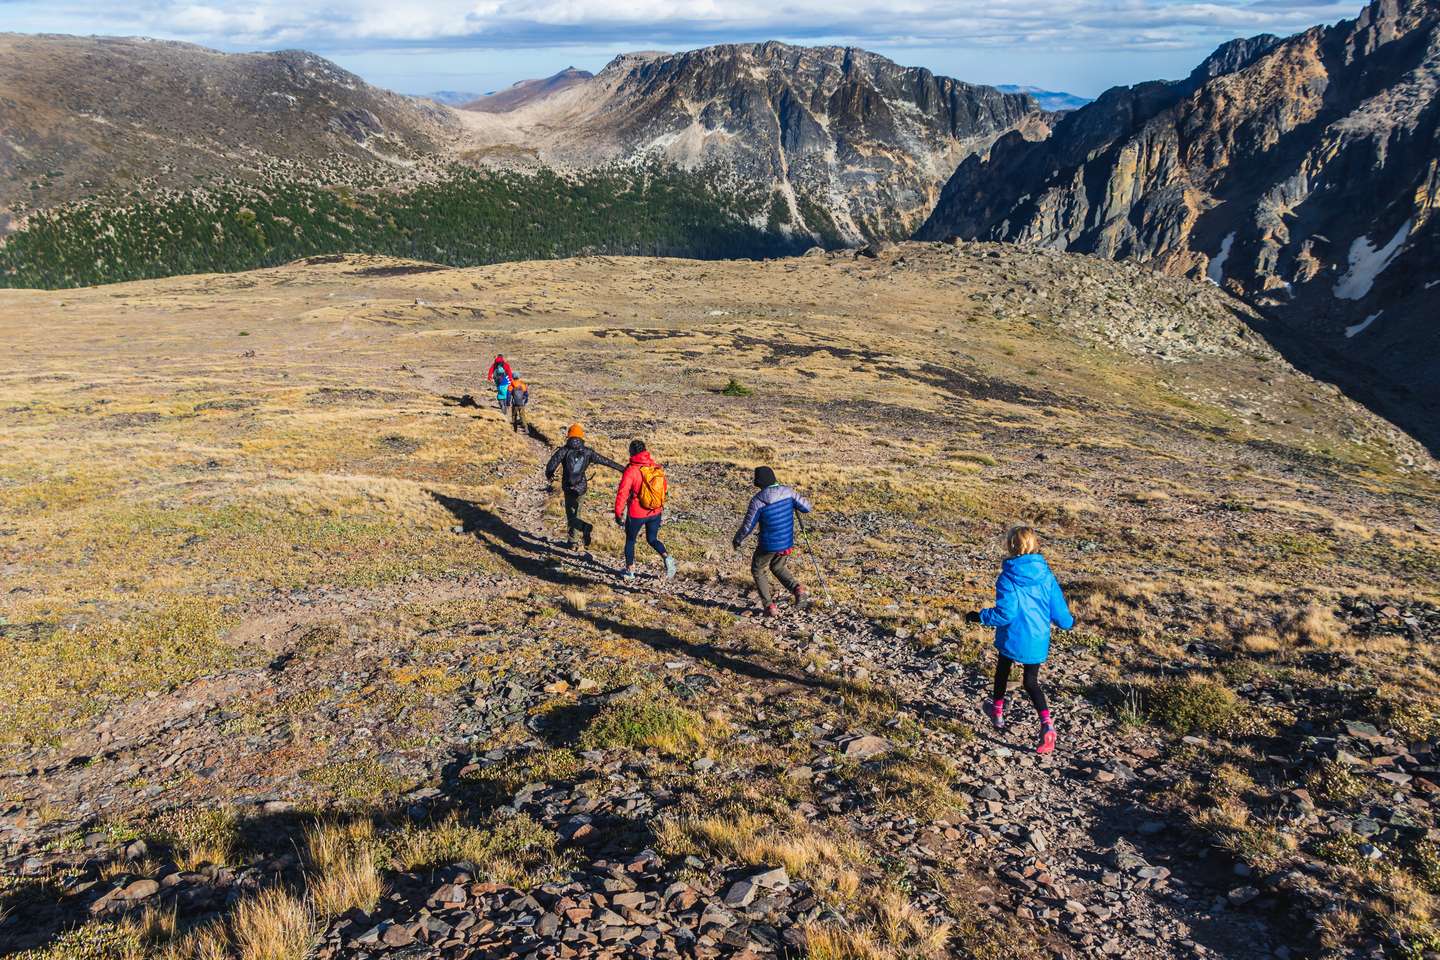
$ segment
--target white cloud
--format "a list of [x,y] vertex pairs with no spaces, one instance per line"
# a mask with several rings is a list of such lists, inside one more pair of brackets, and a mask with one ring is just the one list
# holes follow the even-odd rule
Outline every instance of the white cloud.
[[1158,49],[1212,45],[1235,36],[1264,32],[1286,33],[1357,13],[1360,3],[1337,4],[1334,0],[1253,0],[1249,2],[1167,2],[1163,0],[903,0],[862,0],[842,5],[830,0],[437,0],[401,2],[394,0],[249,0],[139,0],[99,3],[71,0],[13,0],[0,6],[13,30],[137,34],[189,40],[230,49],[293,46],[354,49],[429,44],[490,49],[603,42],[642,34],[688,46],[731,39],[823,37],[857,43],[896,46],[915,43],[1068,50]]

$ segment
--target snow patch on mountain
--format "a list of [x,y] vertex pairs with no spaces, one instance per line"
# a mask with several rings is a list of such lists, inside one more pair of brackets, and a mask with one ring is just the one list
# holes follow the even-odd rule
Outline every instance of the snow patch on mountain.
[[1345,337],[1352,338],[1365,330],[1382,315],[1384,311],[1379,311],[1370,315],[1361,323],[1345,327]]
[[[1363,233],[1352,242],[1348,258],[1349,268],[1336,284],[1333,294],[1339,299],[1359,300],[1368,294],[1375,280],[1393,260],[1408,237],[1413,221],[1408,219],[1384,247],[1377,249]],[[1361,327],[1369,324],[1369,319]]]
[[1223,240],[1219,251],[1214,259],[1210,261],[1207,270],[1207,277],[1214,283],[1218,285],[1223,281],[1224,273],[1224,265],[1228,258],[1236,235],[1232,230]]

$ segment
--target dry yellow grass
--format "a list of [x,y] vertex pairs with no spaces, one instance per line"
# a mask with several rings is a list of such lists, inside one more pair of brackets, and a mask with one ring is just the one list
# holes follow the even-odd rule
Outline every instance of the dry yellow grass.
[[376,833],[372,820],[362,818],[341,823],[323,822],[309,829],[306,835],[306,848],[310,871],[305,889],[314,913],[321,918],[337,915],[353,908],[368,912],[374,908],[385,888],[376,860]]
[[241,901],[233,913],[230,924],[234,948],[239,960],[303,960],[312,940],[315,923],[313,913],[305,901],[281,888],[268,888],[252,898]]

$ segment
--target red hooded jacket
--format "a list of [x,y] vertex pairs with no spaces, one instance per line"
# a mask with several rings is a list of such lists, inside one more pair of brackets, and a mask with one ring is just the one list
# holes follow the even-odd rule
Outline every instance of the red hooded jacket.
[[632,456],[622,475],[615,499],[615,516],[623,521],[628,513],[630,519],[645,519],[661,513],[664,509],[649,510],[642,506],[639,500],[639,495],[642,485],[641,466],[656,466],[648,449]]
[[495,371],[497,367],[502,367],[508,380],[514,380],[514,374],[507,360],[501,356],[497,356],[491,365],[487,373],[487,380],[493,380]]

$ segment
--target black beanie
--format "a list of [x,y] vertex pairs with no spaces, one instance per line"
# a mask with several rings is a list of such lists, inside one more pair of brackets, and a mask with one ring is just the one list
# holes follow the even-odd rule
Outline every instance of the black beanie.
[[778,481],[772,468],[768,466],[758,466],[754,472],[754,485],[758,488],[764,488],[776,484]]

